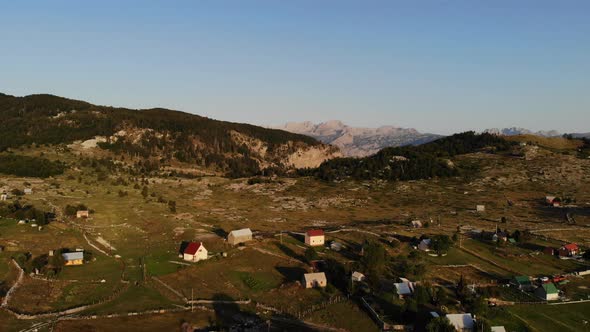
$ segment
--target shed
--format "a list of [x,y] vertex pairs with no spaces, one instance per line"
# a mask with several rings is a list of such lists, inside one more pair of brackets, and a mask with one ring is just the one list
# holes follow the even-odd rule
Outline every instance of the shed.
[[242,243],[248,242],[252,240],[252,231],[248,228],[244,228],[246,229],[235,230],[231,231],[228,235],[227,240],[231,245],[236,245]]
[[515,276],[511,283],[515,285],[518,289],[525,290],[529,290],[532,286],[530,279],[528,276]]
[[89,216],[89,211],[87,210],[79,210],[78,212],[77,210],[76,217],[79,218],[88,218]]
[[476,211],[479,212],[485,212],[485,205],[476,205]]
[[25,188],[24,191],[25,194],[32,194],[33,190],[32,192],[32,188]]
[[475,325],[475,321],[470,313],[462,313],[460,314],[447,314],[446,316],[458,332],[469,332],[474,330]]
[[413,283],[409,282],[402,282],[400,283],[394,283],[395,288],[397,293],[400,298],[411,296],[414,290]]
[[8,199],[8,195],[6,194],[0,194],[0,201],[6,201]]
[[308,273],[304,274],[302,282],[305,289],[306,288],[311,288],[322,287],[320,288],[326,287],[327,283],[327,280],[324,272],[318,272],[316,273]]
[[418,248],[419,250],[426,251],[430,251],[431,240],[429,239],[424,239],[419,243]]
[[343,248],[343,247],[342,243],[336,241],[332,241],[330,244],[330,249],[338,252],[342,250]]
[[421,221],[419,220],[412,220],[411,222],[411,226],[414,228],[421,228],[423,226]]
[[357,271],[356,271],[354,272],[353,272],[351,277],[352,281],[357,282],[361,282],[365,280],[365,275]]

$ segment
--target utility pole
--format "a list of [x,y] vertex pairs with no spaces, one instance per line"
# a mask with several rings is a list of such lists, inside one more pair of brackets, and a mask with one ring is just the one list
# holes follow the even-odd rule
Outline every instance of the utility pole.
[[193,312],[194,298],[194,288],[191,288],[191,313]]

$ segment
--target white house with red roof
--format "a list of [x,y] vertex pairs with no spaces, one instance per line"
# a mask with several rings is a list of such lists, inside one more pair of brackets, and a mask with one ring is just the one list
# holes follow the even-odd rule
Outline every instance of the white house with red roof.
[[306,244],[310,246],[320,246],[324,245],[325,239],[324,231],[322,230],[308,230],[305,234],[305,244]]
[[204,246],[202,242],[189,242],[185,247],[182,252],[183,260],[191,262],[197,262],[201,260],[206,260],[208,257],[208,251]]

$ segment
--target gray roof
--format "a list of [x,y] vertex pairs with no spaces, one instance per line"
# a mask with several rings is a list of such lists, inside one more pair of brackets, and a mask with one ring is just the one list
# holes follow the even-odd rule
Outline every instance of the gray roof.
[[85,253],[81,252],[71,252],[67,253],[63,253],[62,256],[66,261],[79,260],[83,260],[84,256],[82,255]]
[[410,284],[408,283],[396,283],[394,284],[398,295],[411,295],[412,293],[412,289]]
[[236,237],[246,236],[250,236],[252,235],[252,231],[248,228],[244,228],[246,229],[234,230],[229,233]]
[[463,313],[461,314],[447,314],[446,317],[448,318],[452,325],[454,325],[457,330],[468,329],[473,329],[474,325],[474,321],[471,314],[469,313]]

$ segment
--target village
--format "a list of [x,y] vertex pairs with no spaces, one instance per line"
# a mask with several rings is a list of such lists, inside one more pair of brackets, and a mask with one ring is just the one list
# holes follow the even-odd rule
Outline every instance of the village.
[[[513,331],[544,330],[538,325],[583,327],[590,298],[588,249],[589,223],[586,208],[590,193],[563,181],[563,174],[581,174],[577,181],[587,181],[575,164],[554,174],[540,169],[552,169],[553,165],[517,159],[474,155],[484,166],[484,175],[473,180],[440,179],[394,183],[347,181],[336,186],[304,178],[269,179],[262,182],[249,179],[138,177],[116,175],[98,180],[96,167],[82,166],[58,181],[6,176],[0,183],[0,263],[1,330],[15,331],[78,330],[86,323],[109,328],[146,321],[166,329],[177,328],[181,319],[185,330],[197,329],[247,331],[270,330],[333,331],[430,331],[450,326],[457,331]],[[536,313],[560,312],[557,323],[540,318]],[[509,167],[524,167],[520,163],[529,163],[530,180]]]
[[[488,246],[501,247],[518,247],[525,237],[531,238],[531,234],[517,230],[512,233],[500,230],[501,220],[493,231],[488,231],[471,227],[459,227],[452,237],[445,235],[410,237],[394,234],[372,234],[367,230],[353,230],[349,233],[361,232],[363,241],[357,242],[341,235],[347,230],[338,229],[324,230],[320,228],[310,229],[303,232],[285,231],[273,234],[266,232],[254,232],[249,228],[231,230],[217,243],[184,239],[178,243],[177,259],[168,260],[168,264],[184,268],[195,265],[196,271],[209,260],[220,261],[223,266],[224,260],[238,252],[253,249],[260,255],[271,255],[275,258],[298,262],[300,267],[297,274],[290,273],[288,279],[303,292],[307,289],[319,290],[330,299],[342,297],[357,304],[381,331],[404,330],[414,330],[414,325],[403,324],[404,319],[411,323],[419,312],[410,306],[420,305],[428,309],[428,324],[444,324],[439,321],[444,316],[457,331],[475,331],[480,326],[485,326],[496,332],[507,331],[503,326],[478,325],[477,314],[454,311],[465,306],[453,304],[452,298],[478,298],[488,306],[501,306],[516,302],[536,304],[583,301],[583,298],[572,299],[570,294],[559,289],[590,274],[590,267],[583,249],[575,243],[541,247],[532,253],[549,257],[557,261],[580,261],[579,266],[555,274],[515,275],[481,284],[475,280],[466,280],[462,273],[457,283],[446,284],[423,280],[424,272],[408,270],[408,275],[398,275],[397,280],[373,280],[384,277],[378,267],[391,249],[409,250],[410,264],[423,260],[422,255],[432,259],[447,256],[454,247],[461,247],[465,242],[475,241]],[[40,256],[33,257],[29,254],[13,256],[14,263],[35,278],[56,278],[63,269],[84,269],[84,265],[94,265],[93,248],[55,248]],[[191,308],[200,301],[194,298],[194,290],[192,286],[189,298],[186,290],[177,291],[178,286],[156,279],[169,291],[180,295]],[[427,233],[434,221],[411,220],[406,227],[413,233],[421,230]],[[70,212],[72,221],[91,222],[93,216],[88,209]],[[246,275],[243,280],[249,288],[256,289],[261,281],[251,275]],[[24,227],[29,224],[41,233],[44,228],[35,224],[35,220],[23,219],[16,222],[18,226]],[[402,314],[395,319],[384,307],[398,304]],[[544,200],[548,206],[559,208],[560,199],[549,196]],[[269,240],[276,243],[283,252],[277,253],[268,249]],[[485,213],[485,205],[476,205],[475,213]],[[388,304],[383,295],[391,293],[393,301]],[[2,307],[11,310],[10,303],[6,297]],[[492,292],[481,292],[485,288],[501,290]],[[260,307],[268,307],[267,303],[255,302]],[[290,250],[283,242],[287,243],[297,249]],[[293,316],[301,317],[301,312],[293,312]],[[0,245],[0,251],[4,251],[7,245]],[[208,251],[209,243],[216,251]],[[57,222],[53,215],[50,222]],[[295,251],[303,251],[300,256]],[[418,279],[412,281],[410,275]]]

